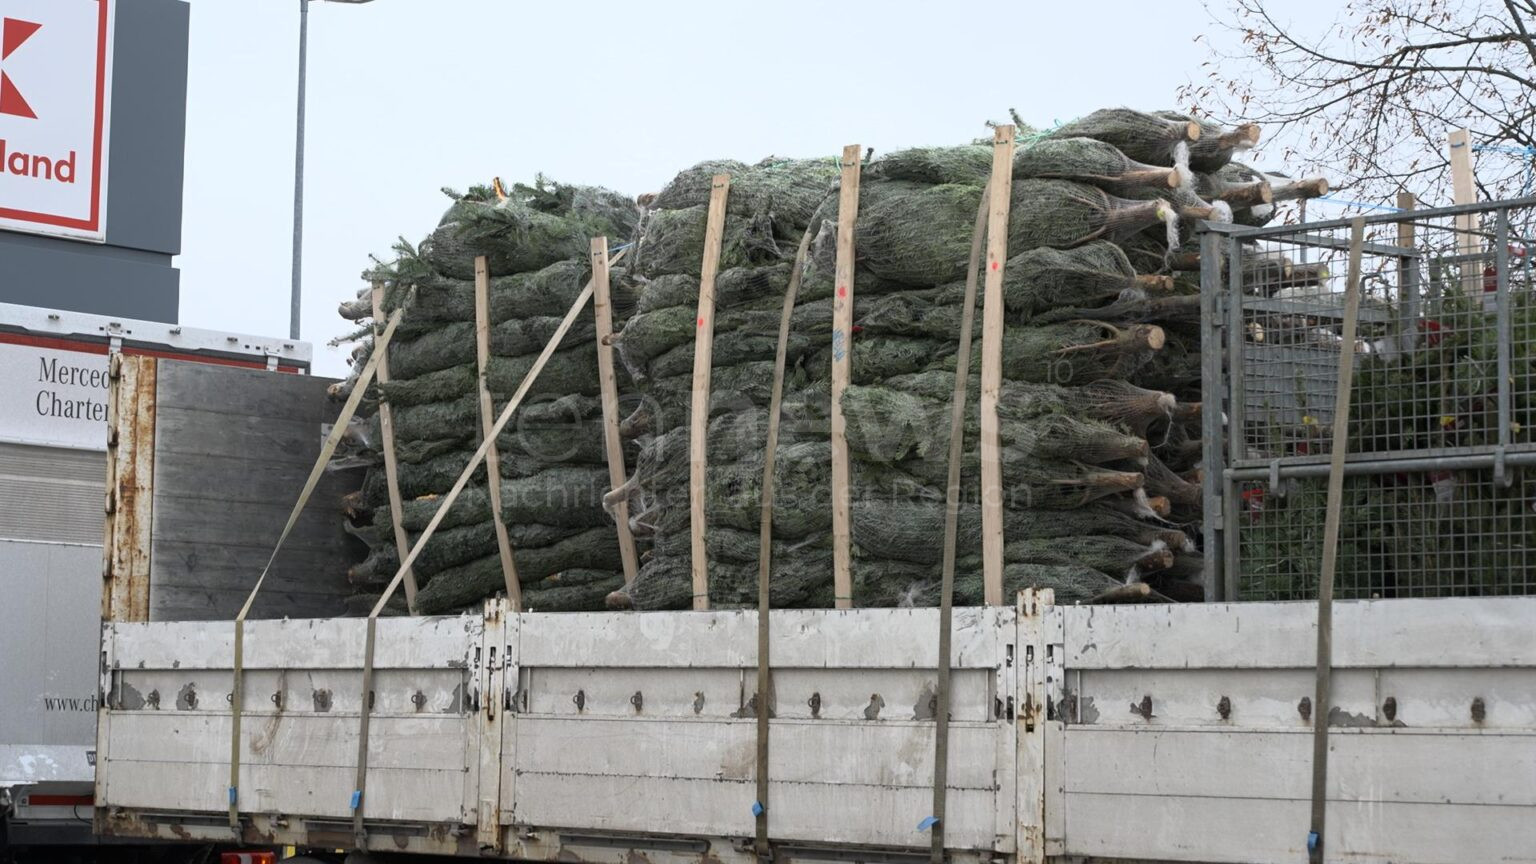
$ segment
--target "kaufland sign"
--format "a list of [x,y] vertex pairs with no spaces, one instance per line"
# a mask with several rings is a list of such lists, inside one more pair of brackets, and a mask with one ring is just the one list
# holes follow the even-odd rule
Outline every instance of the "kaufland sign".
[[112,58],[113,0],[0,0],[0,229],[53,235],[100,242],[104,241]]

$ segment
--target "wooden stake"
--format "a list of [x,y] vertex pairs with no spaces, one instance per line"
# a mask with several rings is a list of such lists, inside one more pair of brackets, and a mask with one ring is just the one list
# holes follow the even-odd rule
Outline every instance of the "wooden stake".
[[998,409],[1002,379],[1002,351],[1004,320],[1003,279],[1006,260],[1015,129],[1011,124],[994,129],[994,157],[989,191],[990,201],[984,294],[980,389],[980,459],[984,604],[999,605],[1003,604],[1004,529],[1002,491],[1002,474]]
[[709,606],[706,531],[707,439],[711,388],[712,356],[715,314],[715,282],[720,260],[726,205],[730,182],[729,174],[714,175],[708,214],[700,282],[690,415],[690,485],[691,567],[694,610],[707,610]]
[[[619,427],[620,420],[613,353],[610,338],[613,332],[608,247],[607,237],[597,237],[591,239],[592,273],[598,366],[603,420],[603,433],[611,487],[619,490],[627,484],[626,470]],[[618,531],[618,539],[627,592],[634,585],[638,568],[636,548],[630,527],[628,497],[614,501],[612,505]]]
[[[1400,327],[1403,338],[1415,338],[1418,334],[1419,301],[1416,260],[1405,257],[1397,258]],[[1406,218],[1397,225],[1397,246],[1406,249],[1414,249],[1416,245],[1416,223],[1410,218]],[[1396,207],[1405,214],[1417,209],[1417,199],[1412,193],[1401,191],[1396,196]]]
[[852,608],[850,469],[845,422],[841,402],[851,379],[851,342],[854,301],[855,230],[858,211],[862,147],[856,144],[846,146],[842,153],[833,310],[830,424],[831,438],[834,573],[834,599],[836,609]]
[[1340,528],[1358,317],[1362,253],[1364,237],[1364,217],[1356,217],[1352,222],[1345,304],[1333,421],[1322,556],[1319,581],[1317,625],[1316,685],[1314,696],[1313,769],[1311,793],[1311,829],[1318,839],[1311,846],[1313,862],[1324,861],[1323,839],[1325,830],[1328,750],[1327,743],[1331,687],[1331,632],[1333,594]]
[[[492,426],[495,413],[493,399],[487,382],[490,320],[489,307],[489,291],[490,281],[487,258],[479,255],[475,262],[475,291],[477,374],[482,436],[492,438]],[[493,439],[486,455],[487,486],[500,559],[509,603],[514,611],[522,611],[520,583],[502,510],[499,465],[499,448]]]
[[[404,576],[438,528],[469,481],[493,447],[494,440],[509,423],[517,409],[594,293],[594,285],[589,281],[572,305],[505,406],[501,410],[490,430],[446,495],[434,500],[438,507],[433,516],[414,543],[410,551],[370,612],[370,617],[377,618],[399,586]],[[374,372],[367,366],[359,380],[359,387],[365,385]],[[626,252],[621,252],[609,260],[615,264]],[[394,319],[385,336],[393,334]]]
[[[410,548],[407,533],[402,523],[402,501],[399,484],[392,411],[392,407],[388,401],[381,398],[379,404],[380,425],[389,505],[397,554],[402,560]],[[381,282],[374,282],[371,290],[372,317],[376,326],[385,319],[382,309],[384,288]],[[408,570],[404,582],[408,611],[413,615],[417,614],[416,605],[417,582],[413,570]],[[380,352],[376,376],[380,384],[390,382],[390,376],[386,344]]]
[[[1475,177],[1472,162],[1470,135],[1467,129],[1458,129],[1448,134],[1449,159],[1452,173],[1453,193],[1453,205],[1470,204],[1476,201]],[[1475,212],[1454,217],[1457,240],[1457,251],[1459,256],[1475,255],[1480,251],[1481,243],[1475,232],[1480,229],[1480,217]],[[1474,297],[1481,291],[1482,278],[1481,269],[1470,260],[1463,260],[1458,263],[1464,290]]]

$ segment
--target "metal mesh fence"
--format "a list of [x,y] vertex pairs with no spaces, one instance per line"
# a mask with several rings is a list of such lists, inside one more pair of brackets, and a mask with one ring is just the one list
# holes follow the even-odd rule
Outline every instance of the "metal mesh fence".
[[1352,347],[1353,379],[1336,588],[1339,597],[1385,597],[1536,593],[1536,240],[1536,201],[1528,199],[1482,207],[1408,212],[1368,219],[1361,259],[1361,299],[1354,345],[1342,344],[1351,227],[1347,221],[1238,231],[1206,241],[1205,254],[1220,251],[1225,273],[1206,267],[1206,291],[1221,296],[1220,317],[1224,362],[1206,365],[1226,410],[1225,441],[1207,443],[1207,456],[1225,470],[1206,509],[1208,547],[1214,539],[1226,596],[1244,599],[1309,599],[1316,596],[1340,359]]

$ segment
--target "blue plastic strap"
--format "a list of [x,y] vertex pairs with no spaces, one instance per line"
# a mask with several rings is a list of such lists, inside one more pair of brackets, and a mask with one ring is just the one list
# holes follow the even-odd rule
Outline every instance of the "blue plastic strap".
[[1307,842],[1307,848],[1309,852],[1316,851],[1318,846],[1319,838],[1318,832],[1309,832]]
[[751,810],[754,816],[761,816],[765,811],[764,805],[759,801],[754,801]]
[[231,786],[227,788],[228,796],[228,801],[231,806],[234,806],[238,801],[237,787]]
[[359,807],[361,802],[362,794],[361,790],[354,790],[351,795],[350,802],[350,808],[356,811]]
[[917,827],[917,831],[922,832],[930,829],[939,823],[939,819],[930,815],[920,822]]

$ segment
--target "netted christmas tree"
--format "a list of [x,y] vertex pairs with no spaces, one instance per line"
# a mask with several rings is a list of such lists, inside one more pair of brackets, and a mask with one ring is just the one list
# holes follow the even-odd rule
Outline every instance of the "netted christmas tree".
[[[368,405],[382,399],[392,405],[404,528],[413,543],[478,447],[481,433],[475,331],[475,257],[488,258],[490,338],[486,380],[497,407],[510,398],[589,279],[588,250],[590,236],[630,237],[640,214],[633,202],[606,189],[565,185],[540,178],[533,185],[516,185],[503,194],[485,187],[458,194],[433,233],[418,245],[400,242],[394,258],[371,269],[364,278],[384,286],[382,312],[404,311],[389,353],[390,382],[376,385]],[[531,608],[600,608],[605,595],[623,583],[615,525],[601,503],[609,484],[602,445],[592,310],[588,307],[536,380],[515,421],[498,437],[502,507],[525,604]],[[443,612],[478,602],[505,586],[483,465],[415,563],[419,612]],[[399,567],[375,413],[370,438],[374,460],[363,487],[350,503],[356,535],[369,546],[368,556],[351,570],[359,610],[371,605]],[[360,320],[372,317],[367,288],[357,300],[342,305],[342,315]],[[365,337],[355,358],[359,366],[372,347]]]
[[[782,422],[774,463],[771,594],[776,606],[832,605],[831,386],[840,171],[836,159],[769,159],[753,164],[712,160],[686,170],[640,205],[603,190],[547,183],[458,196],[434,235],[368,275],[386,283],[386,310],[406,310],[391,355],[392,380],[378,391],[393,406],[406,530],[421,531],[479,440],[472,259],[488,255],[492,275],[489,384],[499,403],[514,389],[586,281],[589,237],[636,241],[613,280],[627,484],[614,490],[606,471],[591,314],[579,318],[500,440],[502,505],[529,607],[679,609],[693,601],[689,414],[695,398],[708,399],[703,544],[712,606],[755,604],[768,412],[786,292],[797,277],[785,351]],[[1061,601],[1088,600],[1128,581],[1146,581],[1168,596],[1198,596],[1200,365],[1198,286],[1187,271],[1197,219],[1273,210],[1272,178],[1231,162],[1257,135],[1173,115],[1110,108],[1041,135],[1022,128],[1013,168],[1003,285],[1002,386],[999,396],[1005,588],[1052,587]],[[968,405],[961,451],[957,603],[981,602],[979,387],[981,310],[974,317],[970,368],[956,369],[972,241],[992,170],[991,145],[910,148],[864,160],[859,191],[848,355],[851,383],[842,400],[850,464],[854,601],[857,606],[937,603],[949,452],[949,416],[957,375],[964,377]],[[502,576],[483,468],[417,562],[423,612],[468,607],[501,588]],[[709,392],[696,398],[694,363],[700,332],[699,295],[713,177],[730,174],[719,252]],[[369,553],[352,573],[362,591],[378,587],[398,569],[383,473],[375,470],[353,503]],[[635,583],[623,584],[611,511],[625,499],[643,554]],[[343,305],[343,315],[363,321],[372,313],[363,298]]]

